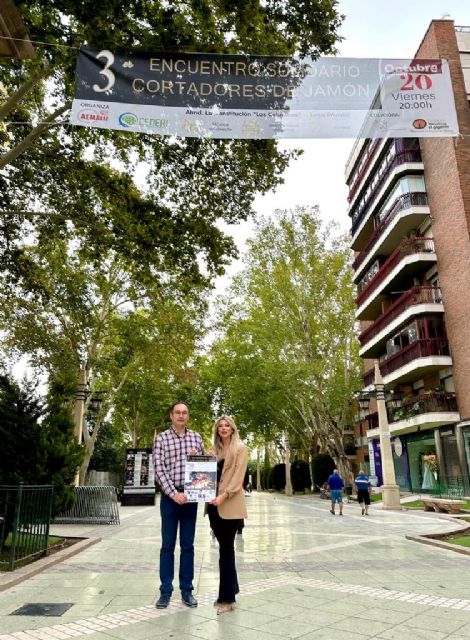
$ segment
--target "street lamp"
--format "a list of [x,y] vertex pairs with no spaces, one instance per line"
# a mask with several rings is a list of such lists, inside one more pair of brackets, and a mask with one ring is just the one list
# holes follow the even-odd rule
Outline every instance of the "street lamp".
[[[391,444],[391,437],[389,427],[385,398],[385,392],[383,380],[380,370],[378,359],[375,363],[374,391],[368,393],[362,392],[357,399],[359,409],[365,414],[369,409],[370,398],[375,396],[377,404],[381,460],[383,483],[382,487],[383,509],[401,509],[399,488],[396,481]],[[397,408],[401,407],[402,399],[400,395],[397,394],[390,399],[393,408]]]
[[395,472],[392,453],[391,438],[385,401],[385,396],[383,379],[380,371],[378,359],[375,362],[375,375],[374,382],[377,405],[379,428],[381,458],[383,482],[382,489],[383,509],[401,509],[399,488],[396,482]]

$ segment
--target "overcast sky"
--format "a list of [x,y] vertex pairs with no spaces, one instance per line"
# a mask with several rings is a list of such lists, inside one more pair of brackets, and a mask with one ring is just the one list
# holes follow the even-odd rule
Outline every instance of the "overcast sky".
[[[414,55],[432,19],[449,18],[454,20],[456,25],[470,26],[470,3],[465,0],[343,0],[340,3],[340,11],[346,15],[341,31],[344,40],[339,46],[339,55],[346,57],[379,58],[408,58]],[[282,141],[279,146],[284,149],[302,148],[305,152],[298,160],[292,163],[285,173],[285,184],[275,192],[256,198],[255,207],[258,214],[269,215],[276,209],[291,208],[296,205],[319,205],[324,220],[336,220],[345,231],[349,231],[349,218],[347,214],[347,191],[344,181],[344,168],[354,140],[315,139],[303,141]],[[231,229],[240,251],[244,251],[246,238],[250,236],[252,224],[248,223]],[[229,280],[229,276],[240,268],[240,262],[236,261],[230,266],[227,275],[217,280],[217,291],[222,292]]]

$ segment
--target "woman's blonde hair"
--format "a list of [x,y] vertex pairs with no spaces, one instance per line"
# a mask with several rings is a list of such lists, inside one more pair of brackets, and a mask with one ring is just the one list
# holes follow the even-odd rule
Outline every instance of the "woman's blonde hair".
[[229,424],[232,429],[232,433],[226,462],[230,459],[235,456],[240,442],[238,430],[234,421],[230,416],[222,415],[216,419],[213,432],[213,446],[217,459],[221,459],[223,452],[223,444],[218,432],[219,423],[224,420]]

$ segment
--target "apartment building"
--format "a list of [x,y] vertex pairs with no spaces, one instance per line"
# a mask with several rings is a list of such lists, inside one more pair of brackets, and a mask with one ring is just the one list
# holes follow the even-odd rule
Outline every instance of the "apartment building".
[[[357,139],[347,164],[346,179],[349,190],[349,214],[351,218],[351,247],[355,254],[353,267],[357,293],[357,318],[360,323],[360,354],[364,361],[364,391],[373,389],[373,363],[378,358],[386,390],[387,406],[397,483],[405,490],[431,489],[439,477],[468,477],[470,466],[470,70],[470,27],[459,27],[449,20],[434,20],[430,25],[416,53],[416,58],[446,58],[449,62],[461,138]],[[381,477],[377,415],[373,399],[355,428],[358,459],[370,463],[371,472]]]

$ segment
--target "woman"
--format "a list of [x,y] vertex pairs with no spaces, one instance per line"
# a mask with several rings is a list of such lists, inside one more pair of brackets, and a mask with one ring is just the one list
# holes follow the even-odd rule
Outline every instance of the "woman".
[[239,591],[235,560],[234,541],[240,519],[247,517],[243,486],[243,482],[247,466],[247,447],[240,441],[237,428],[233,420],[227,416],[222,416],[216,420],[214,428],[213,451],[217,459],[217,470],[218,486],[217,497],[208,504],[207,512],[209,516],[210,525],[219,544],[219,593],[217,601],[217,614],[221,614],[232,610],[236,595]]

